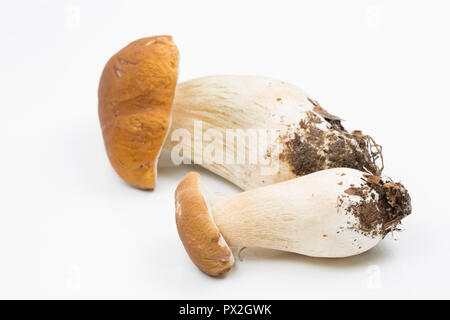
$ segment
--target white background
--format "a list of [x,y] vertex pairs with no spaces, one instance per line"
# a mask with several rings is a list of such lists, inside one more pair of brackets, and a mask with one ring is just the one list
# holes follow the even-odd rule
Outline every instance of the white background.
[[[450,271],[449,159],[448,142],[450,95],[450,1],[385,1],[377,0],[329,1],[154,1],[16,1],[2,2],[0,10],[1,60],[0,77],[1,94],[0,259],[0,298],[287,298],[449,298]],[[329,111],[346,119],[347,129],[362,129],[383,145],[386,164],[385,174],[403,182],[412,194],[413,214],[404,221],[404,230],[394,240],[387,238],[375,249],[356,257],[337,260],[318,259],[267,250],[247,250],[231,272],[223,279],[210,278],[198,271],[188,258],[177,235],[174,216],[173,193],[178,182],[191,169],[199,170],[212,190],[233,194],[240,191],[220,178],[197,168],[181,167],[160,170],[157,190],[146,192],[129,187],[115,174],[106,158],[97,113],[97,90],[100,73],[110,56],[134,39],[159,34],[172,34],[180,50],[180,81],[211,74],[251,74],[275,77],[302,87]]]

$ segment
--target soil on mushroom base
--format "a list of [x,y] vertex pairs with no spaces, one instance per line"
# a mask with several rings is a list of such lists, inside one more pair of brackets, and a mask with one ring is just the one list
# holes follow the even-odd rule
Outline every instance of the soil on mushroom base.
[[[315,125],[323,122],[322,118],[313,112],[308,112],[306,120],[300,121],[298,128],[291,137],[287,135],[281,138],[284,142],[284,149],[280,155],[280,159],[288,163],[293,173],[298,176],[306,175],[321,170],[341,167],[352,168],[363,171],[368,171],[374,174],[381,174],[382,168],[377,165],[376,162],[380,157],[382,160],[381,149],[382,148],[372,142],[374,140],[367,136],[362,135],[361,131],[355,131],[351,133],[347,132],[341,123],[341,120],[324,118],[332,126],[327,130],[323,130]],[[376,150],[371,150],[374,145],[376,146]]]
[[[380,176],[370,175],[366,175],[366,184],[361,187],[352,187],[346,190],[344,195],[338,200],[340,206],[343,206],[345,197],[354,196],[359,196],[362,200],[351,204],[347,207],[347,211],[353,215],[357,219],[357,223],[347,227],[370,237],[375,237],[380,235],[384,237],[390,232],[399,230],[398,226],[403,218],[411,214],[411,200],[408,192],[401,183],[395,183],[391,181],[383,182]],[[376,192],[377,196],[372,191]]]

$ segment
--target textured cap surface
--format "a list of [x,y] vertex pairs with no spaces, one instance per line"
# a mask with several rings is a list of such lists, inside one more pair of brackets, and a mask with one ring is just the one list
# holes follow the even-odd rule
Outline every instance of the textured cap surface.
[[213,220],[208,204],[208,200],[202,189],[200,181],[199,173],[191,172],[181,181],[176,190],[175,195],[176,219],[177,227],[180,238],[185,248],[191,259],[198,268],[209,275],[214,276],[221,276],[228,272],[232,267],[234,263],[234,258],[231,251]]
[[98,93],[99,103],[99,115],[105,146],[110,162],[118,174],[128,183],[141,189],[153,189],[155,185],[157,160],[169,128],[172,106],[178,75],[178,51],[170,36],[155,36],[134,41],[114,55],[105,66],[100,81]]

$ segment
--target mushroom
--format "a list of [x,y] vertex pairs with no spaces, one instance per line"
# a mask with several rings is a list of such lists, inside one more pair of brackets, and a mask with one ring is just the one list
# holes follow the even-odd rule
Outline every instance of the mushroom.
[[193,262],[205,273],[214,276],[223,275],[232,267],[234,260],[229,246],[256,247],[275,249],[297,253],[309,256],[333,258],[353,256],[364,252],[374,247],[390,232],[395,230],[402,219],[411,213],[410,195],[401,183],[395,183],[388,179],[348,168],[335,168],[320,171],[291,180],[251,190],[226,198],[212,195],[202,183],[199,174],[194,172],[189,173],[179,185],[175,193],[176,221],[179,235],[186,250]]
[[[184,82],[176,86],[178,67],[178,50],[168,35],[139,39],[122,49],[108,61],[101,76],[99,88],[99,114],[106,150],[112,166],[123,179],[133,186],[144,189],[153,189],[156,183],[158,158],[163,148],[201,165],[246,190],[283,181],[324,169],[338,167],[347,167],[379,174],[382,169],[382,164],[377,163],[382,151],[370,137],[362,135],[361,131],[347,132],[341,124],[341,119],[328,113],[302,90],[283,81],[258,76],[210,76]],[[229,132],[235,135],[228,139]]]

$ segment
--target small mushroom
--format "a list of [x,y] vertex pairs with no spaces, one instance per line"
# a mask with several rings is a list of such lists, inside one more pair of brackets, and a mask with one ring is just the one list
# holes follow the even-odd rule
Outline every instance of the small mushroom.
[[230,269],[233,261],[228,245],[233,246],[269,248],[297,253],[315,257],[335,258],[352,256],[365,252],[379,243],[387,233],[394,231],[402,219],[411,213],[411,206],[409,194],[402,184],[381,179],[379,183],[368,182],[371,175],[350,168],[336,168],[321,171],[291,180],[251,190],[226,198],[221,197],[216,200],[201,183],[199,174],[193,172],[189,173],[177,188],[175,199],[177,228],[181,239],[192,261],[204,272],[210,275],[222,275]]
[[[283,181],[324,169],[336,167],[347,167],[362,170],[367,169],[374,173],[381,171],[375,162],[380,153],[371,147],[372,140],[363,135],[348,132],[341,126],[341,119],[328,113],[302,90],[283,81],[258,76],[210,76],[184,82],[176,86],[178,73],[178,51],[170,36],[157,36],[134,41],[114,55],[105,66],[99,85],[99,114],[106,150],[111,163],[118,174],[131,185],[144,189],[153,189],[156,183],[158,159],[162,148],[172,151],[177,146],[188,151],[181,156],[195,161],[207,169],[223,177],[245,190]],[[216,159],[212,152],[205,152],[207,148],[196,148],[195,143],[201,140],[211,128],[220,136],[218,149],[225,150],[221,161]],[[242,133],[245,140],[249,130],[255,133],[266,132],[266,141],[259,135],[257,145],[246,143],[243,150],[239,148],[239,143],[226,140],[227,132]],[[171,140],[178,129],[184,129],[189,135],[189,139]],[[242,164],[236,159],[239,154],[248,156]],[[195,123],[202,123],[199,138],[195,128]],[[256,155],[256,161],[249,159],[251,154]]]

